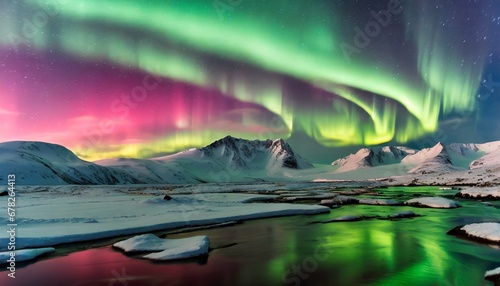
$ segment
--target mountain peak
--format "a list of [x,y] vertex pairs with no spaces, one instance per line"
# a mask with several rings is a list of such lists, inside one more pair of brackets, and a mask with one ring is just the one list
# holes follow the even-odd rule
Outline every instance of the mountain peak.
[[401,162],[405,163],[418,165],[409,171],[411,173],[417,173],[422,174],[438,172],[446,172],[451,170],[455,168],[452,163],[451,157],[447,151],[447,148],[440,142],[430,148],[426,148],[421,150],[413,155],[405,157]]
[[227,145],[232,146],[236,148],[236,142],[237,142],[242,139],[233,137],[228,135],[226,137],[219,139],[204,147],[200,148],[201,151],[205,151],[211,149],[216,148],[223,145]]
[[446,148],[444,144],[440,142],[437,142],[435,146],[431,147],[434,148],[443,148],[441,149]]
[[263,140],[249,140],[227,136],[199,149],[207,156],[218,159],[237,167],[250,168],[258,165],[262,166],[263,162],[267,162],[266,168],[276,165],[289,168],[297,169],[311,167],[310,163],[303,159],[295,153],[287,142],[281,138],[272,140],[271,139]]
[[277,148],[281,148],[290,152],[293,153],[293,152],[289,144],[284,140],[280,138],[278,139],[271,140],[269,139],[265,142],[272,141],[272,143],[271,145],[273,149]]
[[450,165],[451,164],[451,160],[445,146],[440,142],[429,148],[425,148],[413,154],[406,157],[401,161],[404,163],[415,164],[419,164],[425,161],[429,160],[433,158],[439,157],[444,160],[450,161]]

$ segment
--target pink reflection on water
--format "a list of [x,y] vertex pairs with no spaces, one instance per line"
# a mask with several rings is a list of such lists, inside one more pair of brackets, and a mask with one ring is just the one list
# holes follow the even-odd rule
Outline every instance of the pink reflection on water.
[[97,285],[122,286],[145,285],[211,285],[224,284],[224,281],[234,281],[237,265],[232,263],[223,257],[210,257],[210,264],[201,265],[199,260],[192,260],[187,262],[167,263],[157,263],[146,260],[126,256],[122,253],[109,247],[105,247],[76,252],[65,256],[44,260],[16,269],[16,279],[7,277],[8,272],[4,271],[0,272],[0,285]]

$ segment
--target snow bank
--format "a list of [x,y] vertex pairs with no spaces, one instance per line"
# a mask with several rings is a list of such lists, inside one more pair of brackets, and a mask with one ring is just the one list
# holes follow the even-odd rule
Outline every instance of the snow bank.
[[209,240],[207,236],[200,236],[178,239],[163,239],[151,234],[142,234],[116,243],[112,246],[122,249],[126,252],[158,251],[160,252],[154,252],[143,256],[144,258],[156,260],[172,260],[189,258],[208,254],[209,248]]
[[[215,224],[233,221],[291,215],[309,215],[330,212],[328,207],[316,205],[276,203],[246,203],[256,199],[264,199],[263,195],[229,193],[185,195],[171,195],[172,200],[167,201],[160,197],[148,195],[129,194],[125,192],[127,188],[122,186],[121,192],[110,191],[105,188],[93,187],[91,195],[87,192],[65,192],[23,193],[23,199],[19,201],[20,212],[16,219],[23,227],[16,238],[16,245],[20,248],[31,248],[120,236],[145,233],[159,230]],[[6,250],[8,239],[7,232],[0,232],[0,250]],[[7,204],[0,205],[0,213],[7,213]],[[0,217],[0,223],[7,224],[7,219]]]
[[494,223],[488,222],[490,223],[478,223],[466,225],[461,228],[462,231],[465,231],[466,234],[472,237],[478,238],[490,241],[496,242],[500,242],[500,223]]
[[[19,250],[15,250],[15,256],[16,262],[19,262],[31,260],[41,255],[48,253],[54,252],[55,250],[54,248],[48,247],[48,248],[26,249]],[[10,257],[10,251],[5,251],[7,252],[0,252],[0,263],[6,263],[7,259],[11,258]]]
[[440,197],[420,197],[422,198],[417,198],[411,199],[405,202],[405,204],[412,206],[426,207],[435,208],[456,208],[461,206],[461,204],[455,201],[448,199]]
[[460,191],[457,195],[458,197],[471,198],[500,198],[500,187],[486,187],[482,188],[476,187],[472,187]]

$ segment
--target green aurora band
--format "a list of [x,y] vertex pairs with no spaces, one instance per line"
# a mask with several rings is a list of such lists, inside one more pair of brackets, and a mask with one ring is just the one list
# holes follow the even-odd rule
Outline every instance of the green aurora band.
[[[342,11],[333,4],[313,5],[304,1],[245,1],[227,11],[218,11],[211,1],[199,0],[181,1],[129,1],[94,0],[32,0],[17,5],[34,12],[52,8],[53,14],[34,36],[28,39],[18,37],[23,34],[22,26],[16,24],[13,17],[0,20],[2,34],[9,35],[0,40],[0,44],[10,48],[28,45],[34,49],[44,51],[53,49],[73,56],[101,60],[187,83],[214,89],[243,101],[259,104],[279,116],[289,129],[281,136],[288,137],[294,132],[304,132],[325,146],[345,146],[357,144],[373,145],[395,140],[402,143],[417,139],[436,130],[440,116],[456,112],[472,111],[483,68],[484,49],[476,49],[478,61],[473,65],[460,66],[467,51],[458,49],[451,51],[444,49],[458,40],[446,30],[433,28],[439,19],[434,13],[423,14],[409,7],[416,6],[415,1],[402,1],[403,13],[392,16],[406,23],[405,19],[417,19],[405,28],[407,43],[396,49],[415,49],[417,58],[404,59],[406,68],[401,72],[395,73],[391,62],[380,63],[376,53],[369,46],[348,59],[340,47],[342,43],[353,43],[355,25],[364,27],[365,22],[355,23],[341,22]],[[292,102],[288,96],[283,76],[311,85],[317,92],[325,95],[321,107],[308,108]],[[213,138],[200,131],[180,132],[158,139],[158,144],[171,141],[181,136],[184,143],[174,149],[209,143]],[[249,68],[240,70],[229,67],[234,62]],[[289,90],[298,97],[306,99],[311,95]],[[226,64],[216,66],[213,59],[223,59]],[[255,138],[255,134],[242,136]],[[285,8],[288,13],[280,13]]]

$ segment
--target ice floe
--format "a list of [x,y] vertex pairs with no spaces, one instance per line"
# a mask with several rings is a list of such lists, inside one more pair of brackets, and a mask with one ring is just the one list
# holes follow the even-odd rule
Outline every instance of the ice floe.
[[412,206],[424,207],[435,208],[456,208],[461,206],[462,205],[458,202],[448,199],[440,197],[420,197],[422,198],[417,198],[411,199],[405,202],[405,204]]
[[470,237],[477,238],[494,242],[500,242],[500,223],[488,222],[482,223],[476,223],[463,226],[461,229],[463,231]]
[[492,270],[487,271],[485,274],[485,278],[495,276],[500,275],[500,267],[497,268]]
[[493,282],[495,286],[496,286],[500,285],[500,267],[497,268],[492,270],[486,271],[484,278]]
[[[45,248],[25,249],[23,249],[13,251],[15,254],[15,261],[17,262],[28,261],[34,259],[39,256],[48,253],[54,252],[56,250],[55,249],[51,247],[50,247]],[[11,251],[6,251],[4,252],[0,252],[0,264],[3,263],[8,263],[8,261],[7,261],[11,256]]]
[[209,248],[209,240],[207,236],[196,236],[187,238],[173,239],[162,239],[153,234],[142,234],[116,243],[112,246],[122,249],[126,252],[153,252],[141,257],[154,260],[172,260],[189,258],[208,254]]

